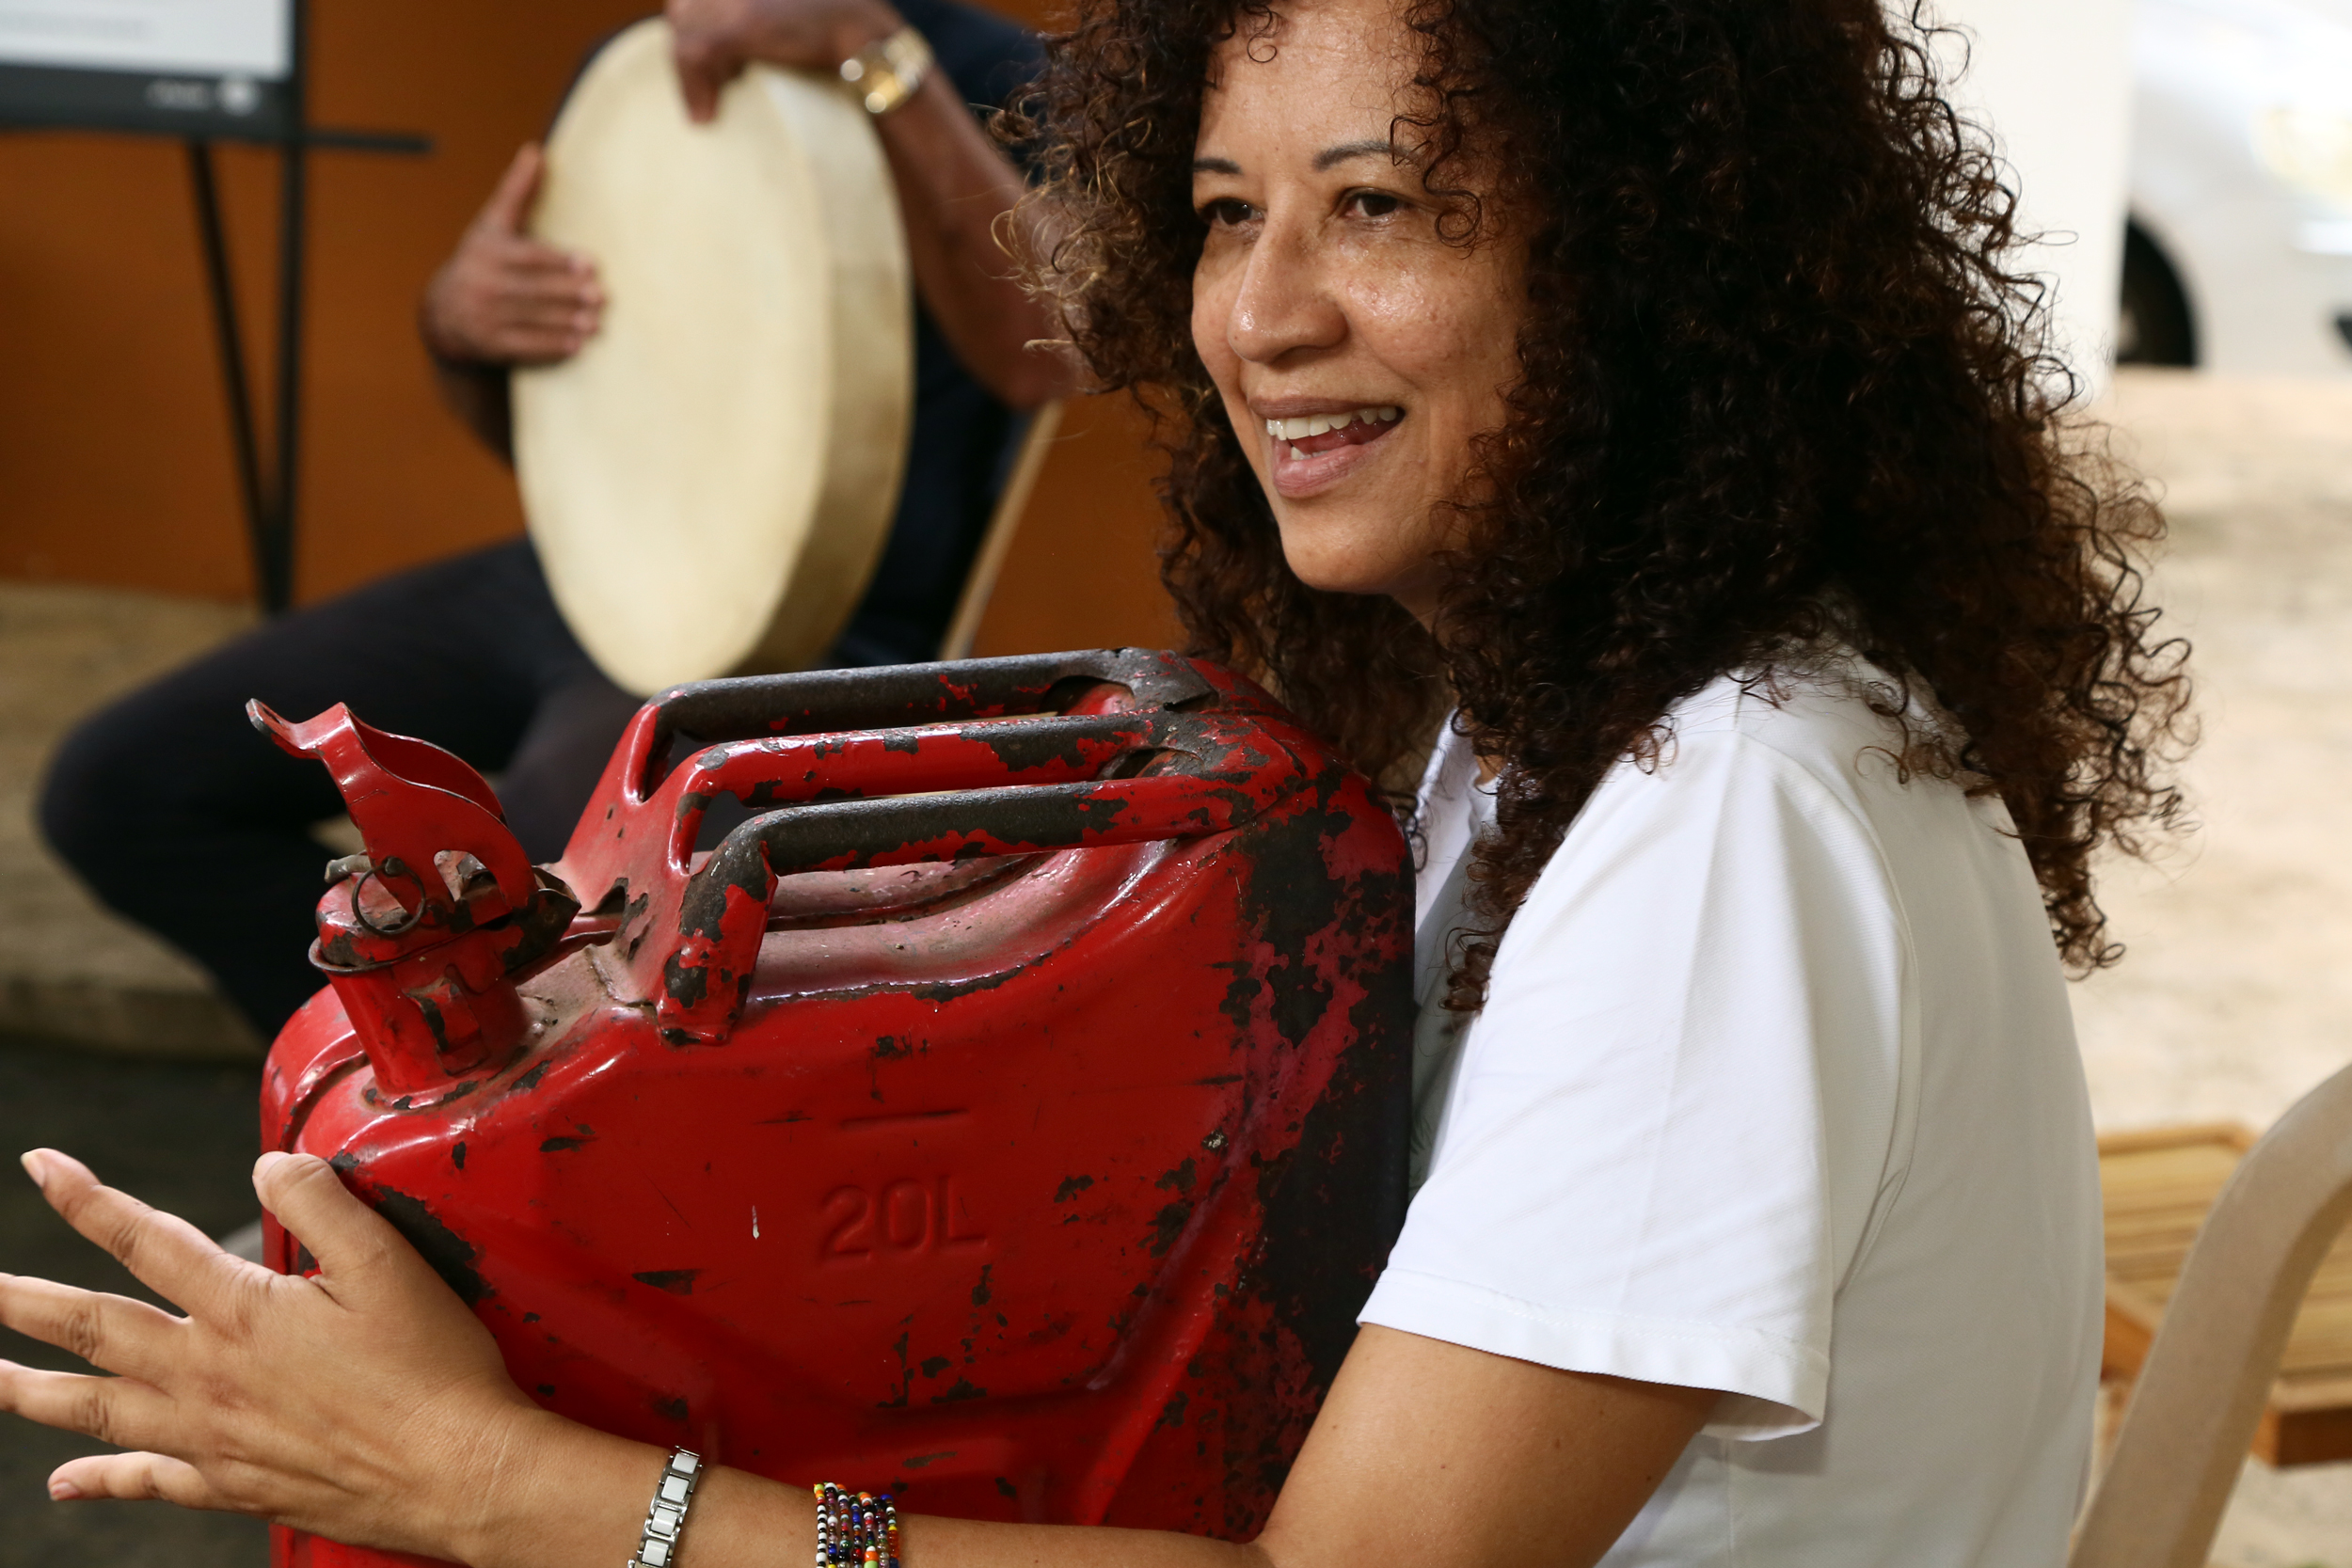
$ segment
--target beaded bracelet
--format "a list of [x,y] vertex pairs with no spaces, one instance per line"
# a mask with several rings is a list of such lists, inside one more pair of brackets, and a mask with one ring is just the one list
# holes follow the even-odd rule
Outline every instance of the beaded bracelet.
[[893,1496],[851,1492],[827,1481],[812,1487],[817,1514],[817,1542],[814,1568],[899,1568],[898,1514]]

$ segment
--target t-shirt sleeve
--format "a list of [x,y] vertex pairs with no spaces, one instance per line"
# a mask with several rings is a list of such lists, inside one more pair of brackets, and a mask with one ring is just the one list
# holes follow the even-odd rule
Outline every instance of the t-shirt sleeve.
[[1004,105],[1041,71],[1043,48],[1035,35],[1011,21],[959,0],[904,0],[898,8],[904,19],[924,33],[940,67],[968,103],[993,109]]
[[1852,803],[1804,766],[1756,737],[1724,730],[1680,736],[1656,772],[1622,768],[1597,790],[1508,930],[1438,1126],[1428,1176],[1361,1321],[1549,1366],[1726,1392],[1708,1432],[1754,1439],[1804,1431],[1823,1416],[1835,1299],[1894,1176],[1898,1091],[1909,1036],[1907,929],[1874,837]]

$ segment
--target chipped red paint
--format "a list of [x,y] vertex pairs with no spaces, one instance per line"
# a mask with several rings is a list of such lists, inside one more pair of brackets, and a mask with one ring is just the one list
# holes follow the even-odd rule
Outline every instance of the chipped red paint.
[[[263,1126],[274,1146],[326,1154],[476,1307],[525,1390],[565,1416],[799,1483],[828,1478],[900,1491],[911,1509],[988,1518],[1116,1523],[1246,1537],[1260,1526],[1353,1333],[1353,1320],[1402,1218],[1409,1028],[1410,884],[1402,835],[1367,784],[1247,682],[1172,656],[1130,651],[707,683],[665,693],[636,719],[562,861],[522,879],[505,859],[489,795],[341,713],[276,731],[374,803],[359,821],[374,865],[453,863],[453,847],[493,871],[503,913],[460,878],[392,886],[402,916],[358,918],[351,877],[321,903],[322,958],[338,938],[406,986],[358,982],[346,963],[278,1040],[264,1083]],[[276,1560],[315,1568],[406,1560],[279,1531]],[[704,809],[726,793],[760,811],[705,858],[692,850]],[[480,1053],[452,1042],[453,1008],[479,1022]],[[303,1260],[273,1228],[277,1266]],[[548,910],[587,911],[551,934]]]

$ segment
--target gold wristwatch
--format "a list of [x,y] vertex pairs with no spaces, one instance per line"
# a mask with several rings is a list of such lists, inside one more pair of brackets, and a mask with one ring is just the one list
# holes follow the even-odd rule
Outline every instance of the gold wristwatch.
[[895,112],[912,99],[932,69],[934,56],[927,41],[915,27],[908,25],[845,60],[838,69],[843,81],[858,90],[868,114],[879,118]]

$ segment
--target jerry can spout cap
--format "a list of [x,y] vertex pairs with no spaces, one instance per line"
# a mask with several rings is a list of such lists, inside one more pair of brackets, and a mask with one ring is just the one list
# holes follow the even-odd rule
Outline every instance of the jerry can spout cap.
[[383,1086],[403,1093],[421,1091],[498,1065],[521,1044],[528,1026],[515,982],[553,956],[579,906],[561,880],[532,865],[485,781],[465,762],[437,746],[367,726],[340,703],[308,721],[291,723],[257,699],[246,705],[253,725],[289,752],[326,765],[366,850],[329,863],[311,959],[331,981]]

